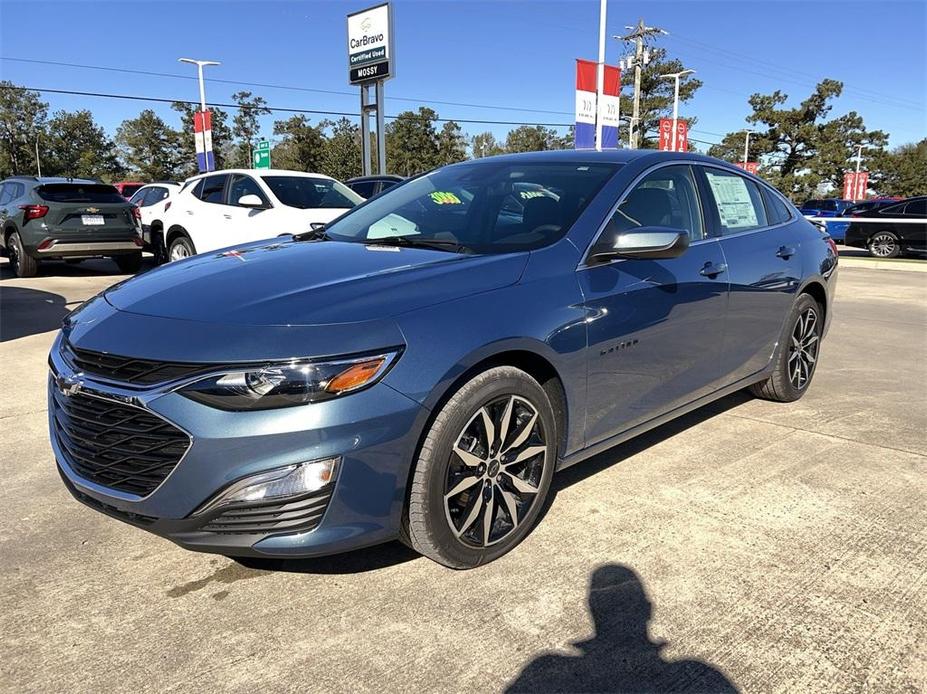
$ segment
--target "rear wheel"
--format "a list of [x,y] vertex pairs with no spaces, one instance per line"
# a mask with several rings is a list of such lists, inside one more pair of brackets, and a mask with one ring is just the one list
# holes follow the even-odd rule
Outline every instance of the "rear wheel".
[[544,389],[526,373],[513,367],[495,367],[476,376],[453,395],[437,415],[425,439],[412,478],[402,540],[420,553],[450,568],[470,568],[489,562],[510,551],[529,533],[541,511],[548,492],[557,455],[557,433],[553,410]]
[[168,260],[172,262],[186,258],[195,255],[196,253],[191,240],[185,236],[177,236],[171,241],[168,253]]
[[774,369],[770,377],[764,381],[751,386],[752,393],[761,398],[781,402],[790,402],[799,399],[807,390],[816,369],[823,327],[823,312],[818,303],[808,294],[801,294],[793,307],[776,351]]
[[32,277],[36,275],[38,270],[38,261],[25,253],[21,240],[18,232],[13,232],[10,236],[7,243],[11,266],[17,277]]
[[116,256],[112,258],[117,265],[121,273],[126,274],[135,274],[140,270],[142,263],[142,255],[141,251],[136,253]]
[[872,236],[869,242],[868,247],[869,252],[873,257],[886,258],[893,258],[901,255],[901,246],[898,238],[894,233],[886,231],[879,231]]

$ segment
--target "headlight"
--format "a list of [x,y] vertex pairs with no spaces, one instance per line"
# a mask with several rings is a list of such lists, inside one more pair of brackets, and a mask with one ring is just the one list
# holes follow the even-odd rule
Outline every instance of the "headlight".
[[225,505],[235,503],[258,503],[275,501],[319,491],[333,482],[337,473],[340,458],[331,458],[315,461],[302,463],[272,470],[247,477],[233,484],[194,512],[195,516]]
[[399,354],[398,350],[365,357],[324,361],[298,361],[232,370],[204,378],[183,388],[178,392],[191,399],[221,409],[235,411],[279,408],[327,400],[371,386],[383,377]]

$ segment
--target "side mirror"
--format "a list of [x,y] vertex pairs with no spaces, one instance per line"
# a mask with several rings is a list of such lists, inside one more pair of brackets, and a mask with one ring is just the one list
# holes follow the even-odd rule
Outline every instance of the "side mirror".
[[238,200],[238,205],[243,207],[254,208],[263,208],[265,207],[264,203],[258,195],[254,194],[248,194],[241,196]]
[[689,233],[685,230],[659,226],[646,226],[620,232],[609,223],[600,241],[592,250],[590,260],[597,262],[605,262],[618,258],[655,259],[670,259],[678,257],[689,247]]

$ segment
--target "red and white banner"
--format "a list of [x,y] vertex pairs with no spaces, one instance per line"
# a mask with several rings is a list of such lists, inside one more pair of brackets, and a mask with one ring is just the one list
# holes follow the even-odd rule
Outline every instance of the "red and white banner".
[[858,173],[854,172],[845,172],[843,198],[849,200],[866,200],[868,185],[868,172],[862,171]]
[[618,67],[605,65],[604,70],[603,96],[600,102],[597,98],[597,74],[598,64],[592,61],[577,59],[575,124],[574,133],[576,149],[595,149],[596,118],[602,123],[602,149],[618,147],[620,72]]
[[737,162],[735,165],[754,175],[758,175],[758,162]]
[[664,118],[659,120],[659,149],[663,151],[679,151],[683,152],[687,151],[687,142],[688,126],[687,121],[683,120],[676,121],[675,138],[675,148],[673,140],[673,120],[668,118]]
[[214,170],[214,163],[211,128],[211,111],[196,111],[194,114],[194,132],[198,170],[201,172]]

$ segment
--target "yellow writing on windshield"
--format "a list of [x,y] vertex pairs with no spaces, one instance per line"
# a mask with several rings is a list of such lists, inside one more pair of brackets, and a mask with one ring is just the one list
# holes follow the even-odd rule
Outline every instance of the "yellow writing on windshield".
[[435,191],[430,194],[431,199],[435,204],[442,205],[451,205],[462,204],[462,202],[455,194],[448,192]]

